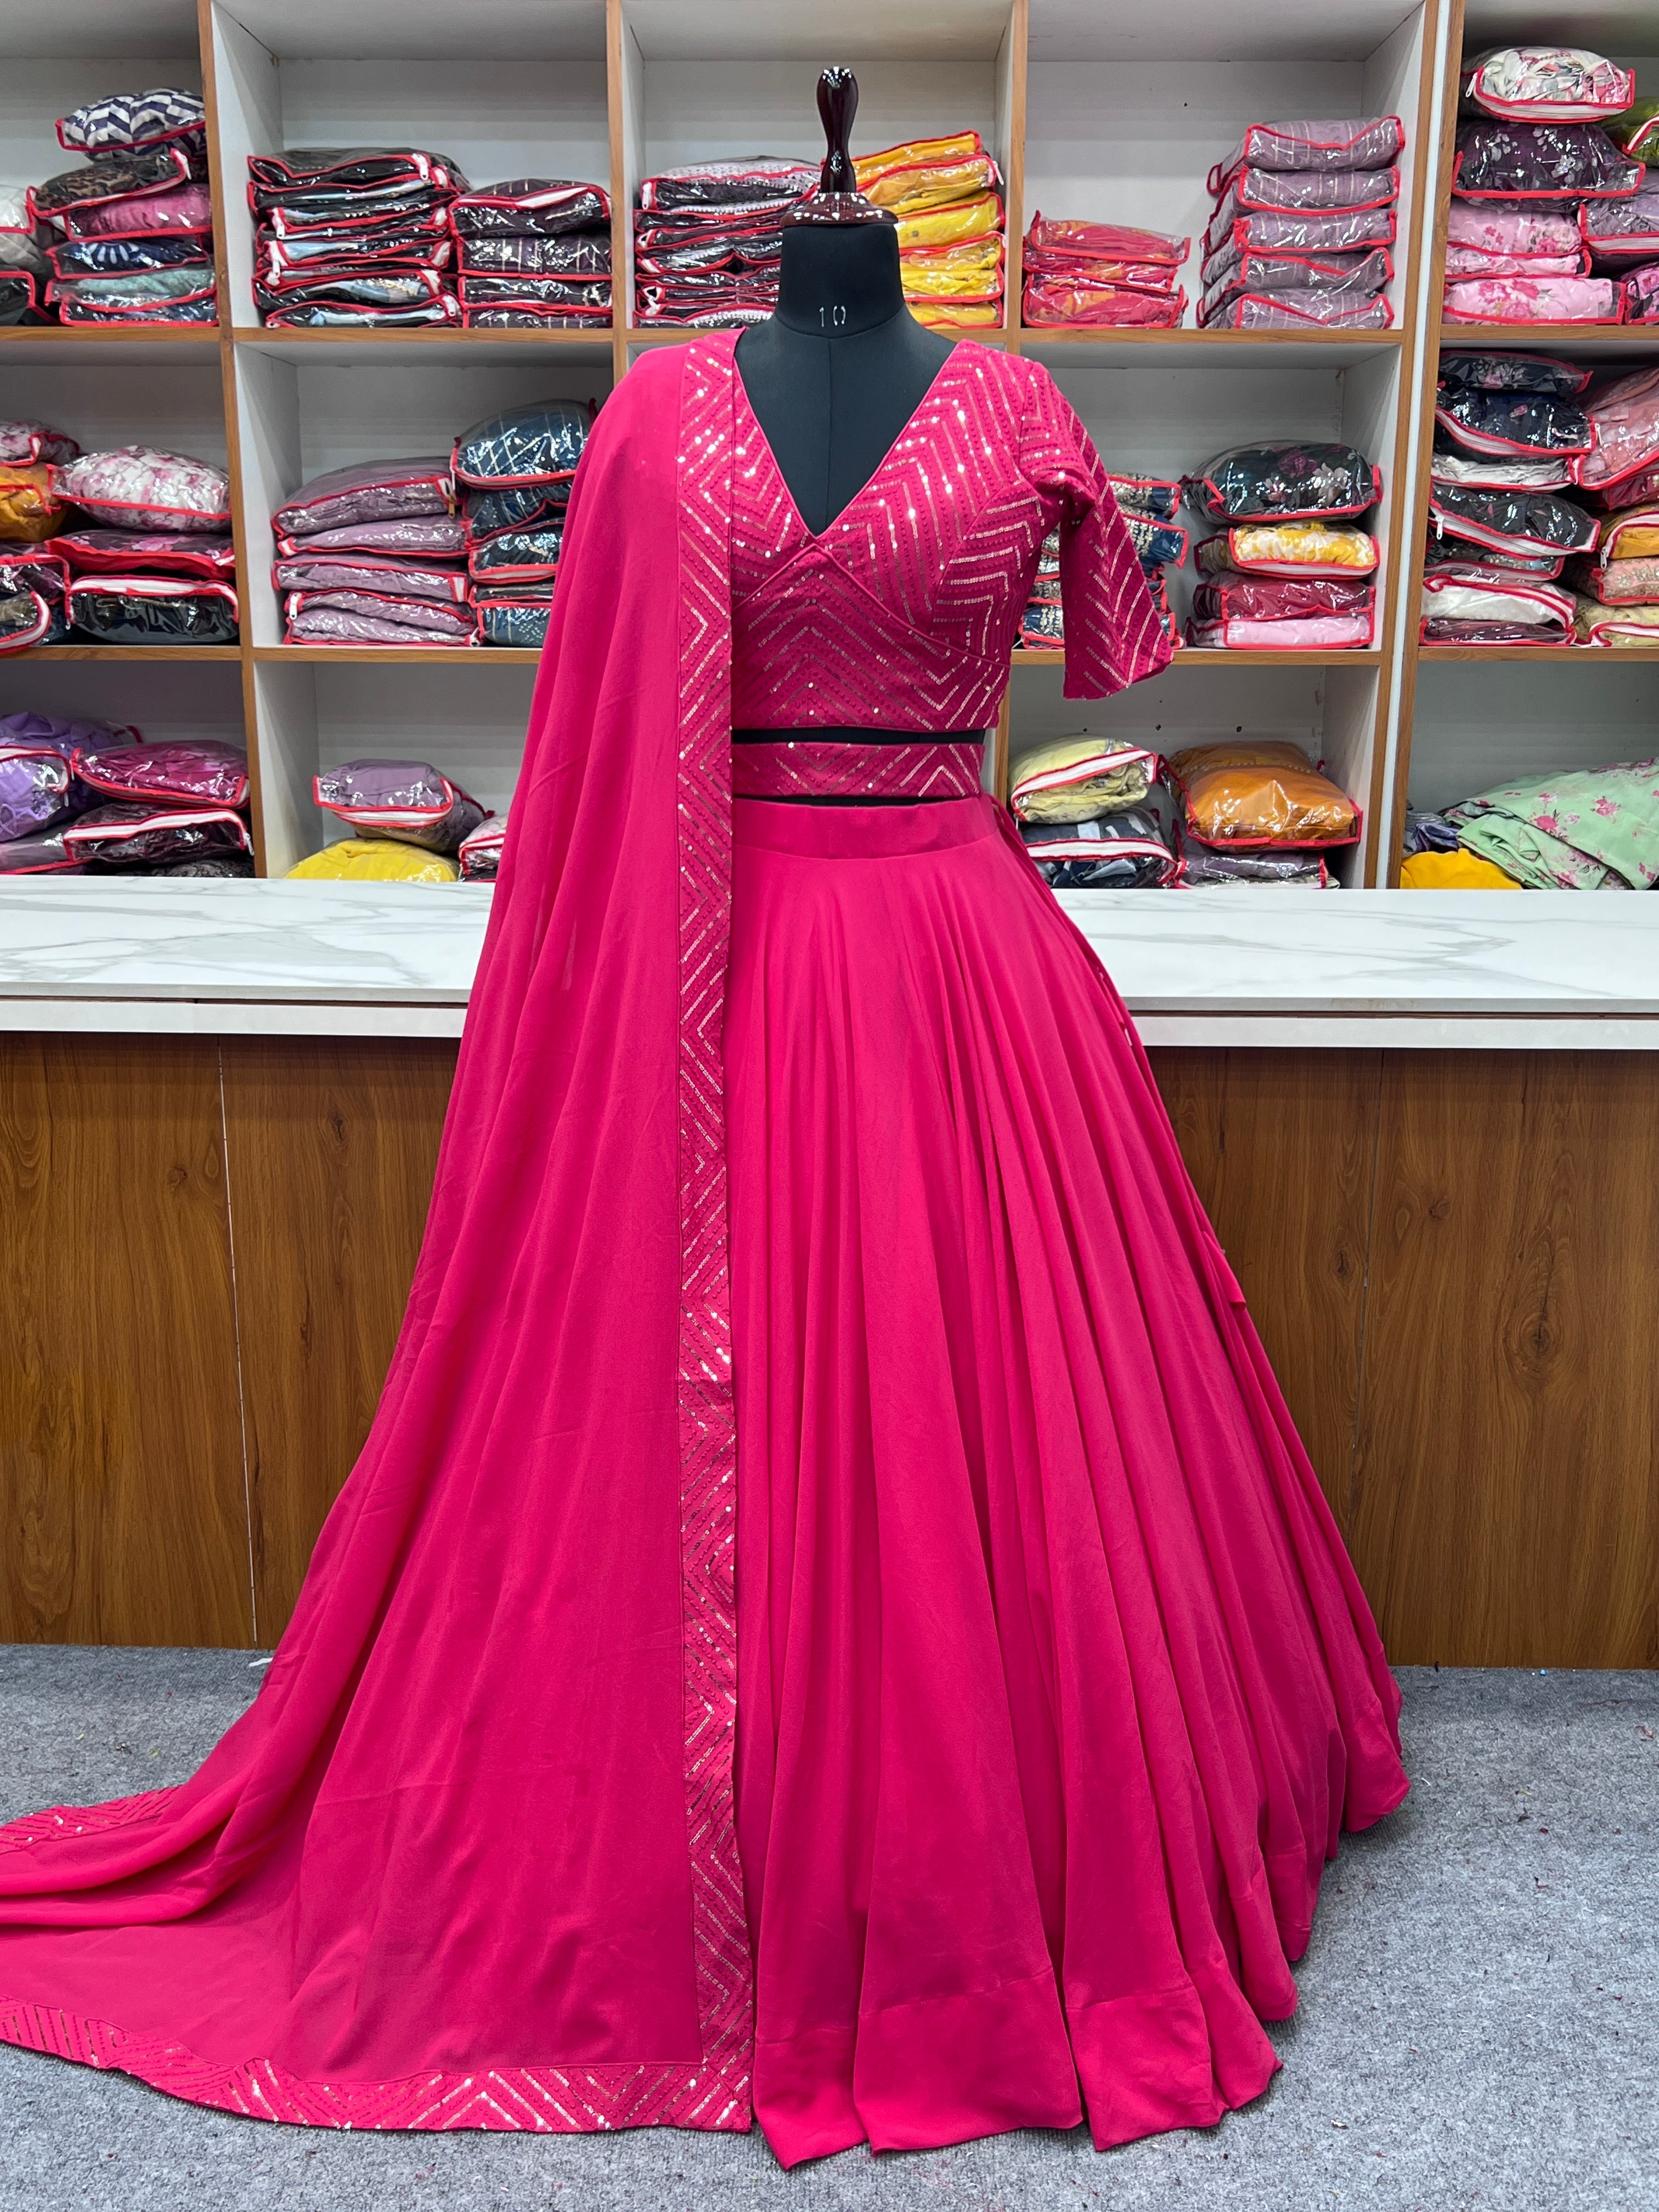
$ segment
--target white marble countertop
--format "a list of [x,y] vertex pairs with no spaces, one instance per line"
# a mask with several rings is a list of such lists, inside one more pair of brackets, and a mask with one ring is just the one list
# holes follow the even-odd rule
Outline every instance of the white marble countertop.
[[[1061,901],[1100,953],[1149,1042],[1659,1046],[1659,901],[1635,894],[1414,894],[1245,888],[1182,893],[1075,893]],[[72,879],[0,882],[0,1029],[457,1036],[489,910],[489,887]]]

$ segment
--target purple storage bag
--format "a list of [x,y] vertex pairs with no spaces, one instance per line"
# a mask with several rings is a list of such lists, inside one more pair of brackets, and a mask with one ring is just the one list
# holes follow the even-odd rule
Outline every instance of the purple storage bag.
[[410,599],[465,605],[468,598],[467,572],[459,566],[416,562],[367,555],[319,554],[312,550],[313,541],[303,541],[304,550],[295,556],[278,559],[271,570],[274,586],[280,592],[354,592],[398,599]]
[[441,771],[427,763],[366,758],[350,762],[314,777],[313,791],[317,804],[363,835],[382,836],[451,856],[486,817],[488,811]]
[[386,517],[340,526],[301,537],[281,535],[276,539],[276,553],[284,558],[299,554],[367,554],[393,558],[448,560],[461,556],[466,550],[466,530],[459,514],[428,514]]
[[107,867],[143,867],[190,860],[220,852],[244,852],[252,843],[244,817],[230,809],[216,807],[161,807],[147,803],[114,803],[96,807],[62,832],[65,847],[76,860],[96,860]]
[[453,514],[456,504],[449,455],[363,463],[330,471],[302,486],[272,517],[272,527],[278,537],[309,538],[319,532],[395,517]]
[[112,745],[96,743],[77,746],[74,757],[75,772],[92,790],[107,797],[178,806],[216,805],[239,809],[246,804],[249,787],[247,758],[241,748],[216,739],[183,739]]
[[88,790],[73,774],[73,758],[79,745],[100,744],[112,749],[137,739],[137,732],[88,720],[68,720],[24,710],[0,718],[0,841],[30,837],[89,804]]
[[84,864],[65,847],[62,824],[49,830],[0,842],[0,876],[14,874],[85,873]]

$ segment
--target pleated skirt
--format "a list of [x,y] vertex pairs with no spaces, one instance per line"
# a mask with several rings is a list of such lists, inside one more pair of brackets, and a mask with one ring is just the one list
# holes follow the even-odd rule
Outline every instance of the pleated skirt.
[[1145,1056],[1109,981],[987,799],[926,805],[830,809],[738,800],[726,1047],[738,1460],[738,1833],[756,1964],[757,2119],[786,2165],[866,2140],[878,2148],[933,2146],[1021,2126],[1089,2126],[1102,2147],[1163,2129],[1207,2125],[1263,2090],[1278,2063],[1261,2022],[1290,2014],[1324,1863],[1405,1796],[1395,1688],[1371,1617],[1224,1256],[1190,1183]]

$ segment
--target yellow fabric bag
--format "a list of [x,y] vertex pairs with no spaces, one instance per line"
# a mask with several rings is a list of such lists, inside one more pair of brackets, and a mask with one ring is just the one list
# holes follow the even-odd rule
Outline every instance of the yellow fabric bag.
[[1659,556],[1659,509],[1650,505],[1622,510],[1601,517],[1596,547],[1597,556],[1603,563],[1613,559],[1633,559]]
[[1003,246],[1000,235],[981,240],[937,248],[902,251],[901,272],[904,297],[912,300],[921,297],[981,300],[1000,299],[1002,293]]
[[51,485],[54,471],[51,464],[0,465],[0,541],[39,543],[61,531],[67,518],[67,507],[55,497]]
[[1184,749],[1170,757],[1170,767],[1177,778],[1184,781],[1190,773],[1212,768],[1264,766],[1309,770],[1312,764],[1304,750],[1287,740],[1252,740],[1242,738]]
[[1227,567],[1241,572],[1314,575],[1370,574],[1377,568],[1378,542],[1366,532],[1349,524],[1288,520],[1282,522],[1234,525],[1216,538],[1203,541],[1198,550],[1199,567],[1210,574]]
[[1001,301],[983,303],[944,301],[919,298],[909,304],[916,320],[927,327],[943,331],[1002,329],[1005,308]]
[[1523,886],[1493,863],[1461,848],[1452,853],[1427,851],[1409,856],[1403,863],[1401,880],[1403,888],[1419,890],[1518,890]]
[[459,871],[454,861],[411,845],[387,839],[353,838],[336,842],[298,863],[287,872],[289,879],[450,884],[458,880]]
[[1328,846],[1352,842],[1358,833],[1358,814],[1354,804],[1333,781],[1312,767],[1304,751],[1286,741],[1238,740],[1190,748],[1172,757],[1170,764],[1180,785],[1185,825],[1200,842],[1212,845]]
[[1000,196],[989,191],[969,199],[950,203],[899,220],[898,243],[902,253],[919,248],[936,248],[1000,234],[1003,228],[1003,207]]
[[871,185],[895,171],[958,161],[983,153],[982,143],[977,131],[969,131],[951,135],[904,142],[854,160],[854,167],[859,189],[869,196]]

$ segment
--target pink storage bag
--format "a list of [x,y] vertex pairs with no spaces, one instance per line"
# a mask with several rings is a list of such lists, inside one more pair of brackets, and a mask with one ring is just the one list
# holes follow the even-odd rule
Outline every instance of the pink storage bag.
[[1392,116],[1358,119],[1261,123],[1250,125],[1231,157],[1211,168],[1206,186],[1212,198],[1220,198],[1233,173],[1245,167],[1279,172],[1358,171],[1384,168],[1395,161],[1407,143],[1401,118]]
[[1450,322],[1502,323],[1618,322],[1623,318],[1619,287],[1610,280],[1578,276],[1504,276],[1448,282],[1443,301],[1443,318]]

